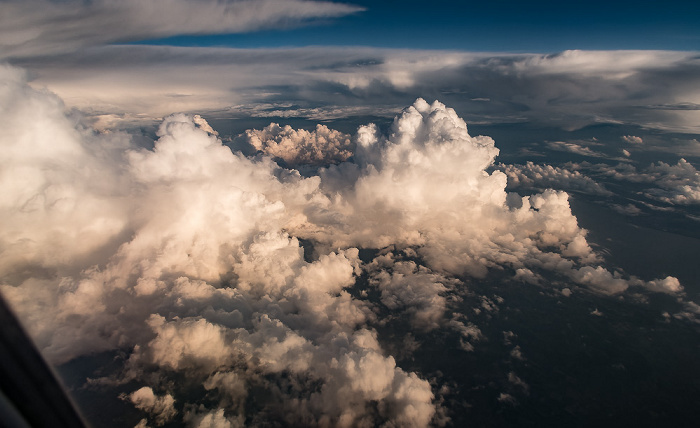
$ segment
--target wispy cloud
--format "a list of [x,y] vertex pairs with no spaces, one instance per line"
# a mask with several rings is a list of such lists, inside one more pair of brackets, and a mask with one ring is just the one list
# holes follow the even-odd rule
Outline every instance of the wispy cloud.
[[[598,123],[627,124],[686,132],[698,132],[699,110],[639,109],[640,103],[655,105],[696,102],[700,96],[700,64],[694,54],[682,52],[569,52],[559,55],[524,54],[520,55],[355,48],[236,49],[139,46],[107,46],[58,57],[36,57],[14,62],[30,70],[36,86],[46,86],[60,95],[72,106],[98,114],[140,113],[159,118],[176,110],[200,113],[217,110],[228,116],[256,109],[258,105],[289,105],[294,107],[279,109],[279,116],[320,117],[317,113],[359,109],[383,115],[398,110],[417,96],[446,99],[471,122],[528,121],[571,129]],[[276,110],[258,110],[258,114],[274,114]]]
[[12,0],[0,2],[0,58],[19,57],[70,52],[84,47],[186,34],[212,34],[248,32],[263,29],[281,29],[297,26],[311,19],[337,17],[361,11],[364,9],[350,4],[325,1],[299,0],[226,0],[222,1],[200,0],[153,0],[149,1],[131,0],[114,1],[106,0],[85,1],[73,0],[63,1],[41,0]]

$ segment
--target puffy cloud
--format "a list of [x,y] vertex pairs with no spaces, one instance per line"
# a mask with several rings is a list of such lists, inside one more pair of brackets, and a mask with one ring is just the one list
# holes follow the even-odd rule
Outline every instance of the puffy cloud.
[[514,188],[522,187],[525,188],[552,188],[570,191],[576,191],[604,196],[608,196],[613,194],[602,185],[596,182],[591,178],[578,171],[575,164],[567,164],[561,167],[537,164],[530,161],[523,165],[509,165],[499,164],[497,167],[505,172],[508,177],[508,186]]
[[417,266],[415,262],[394,262],[391,253],[374,260],[370,269],[376,269],[369,280],[381,291],[381,300],[384,305],[394,312],[404,309],[411,315],[412,322],[416,327],[427,330],[437,328],[442,320],[447,307],[446,291],[456,285],[456,281],[439,274],[435,274],[425,267]]
[[225,410],[221,408],[209,411],[208,412],[200,413],[193,411],[187,414],[185,420],[192,426],[198,428],[228,428],[243,427],[244,424],[238,420],[233,421],[225,416]]
[[[395,119],[390,135],[386,138],[378,134],[375,127],[362,127],[358,130],[356,157],[358,164],[353,167],[332,167],[321,174],[323,187],[328,182],[327,192],[336,192],[341,197],[339,211],[345,223],[353,226],[328,234],[327,230],[318,230],[311,236],[320,241],[329,240],[333,246],[344,245],[379,247],[394,244],[404,247],[414,246],[432,269],[453,274],[485,275],[489,266],[512,264],[517,268],[529,263],[541,266],[560,256],[542,250],[555,246],[567,256],[589,260],[595,258],[569,207],[567,194],[548,190],[541,194],[519,198],[509,197],[505,190],[506,176],[499,171],[486,173],[498,152],[492,139],[483,136],[471,137],[463,120],[451,109],[438,102],[432,104],[419,100]],[[344,187],[334,189],[334,183],[346,183]]]
[[573,273],[573,277],[577,282],[585,285],[595,290],[608,294],[615,294],[623,292],[629,287],[629,283],[617,272],[612,273],[601,266],[594,267],[588,266],[584,266]]
[[648,183],[654,186],[645,190],[644,194],[648,197],[671,204],[689,205],[700,203],[700,174],[694,166],[685,159],[681,158],[675,165],[661,161],[650,165],[646,168],[640,169],[628,164],[620,164],[616,166],[601,165],[592,165],[591,169],[616,179],[638,183]]
[[4,226],[0,232],[4,255],[0,264],[4,275],[18,275],[20,280],[24,270],[38,264],[49,270],[60,264],[74,264],[79,259],[87,266],[104,256],[100,252],[114,242],[128,227],[127,212],[132,208],[121,186],[129,187],[129,182],[120,165],[123,151],[131,145],[125,134],[113,133],[102,137],[99,146],[92,146],[92,131],[74,127],[74,122],[65,117],[63,105],[59,99],[47,93],[30,89],[24,83],[22,71],[4,66],[0,68],[0,77],[5,84],[0,94],[0,111],[2,115],[0,137],[3,147],[3,167],[0,176],[0,186],[3,190],[0,203]]
[[269,125],[261,130],[247,130],[244,135],[247,142],[257,150],[276,158],[281,158],[290,166],[338,163],[346,160],[351,156],[354,148],[351,142],[350,135],[331,129],[324,125],[317,125],[315,131],[295,130],[288,125],[282,127],[275,123]]
[[562,151],[568,152],[583,156],[590,157],[606,157],[604,154],[594,151],[588,147],[582,146],[582,145],[570,142],[555,141],[547,144],[548,147],[553,150]]
[[656,198],[665,202],[676,204],[691,204],[700,203],[700,174],[694,166],[684,159],[682,157],[675,166],[661,162],[652,165],[645,171],[656,184],[663,188],[662,190],[652,189],[648,193]]
[[497,399],[499,402],[506,403],[511,405],[515,405],[517,404],[517,400],[511,395],[507,393],[500,393]]
[[642,211],[636,205],[630,204],[625,205],[611,204],[612,209],[621,214],[629,216],[635,216],[640,215]]
[[529,269],[525,268],[518,268],[514,277],[514,279],[526,282],[532,284],[537,284],[541,282],[541,277],[533,272]]
[[206,1],[182,0],[155,0],[146,3],[134,0],[113,1],[101,0],[87,2],[73,1],[28,0],[24,1],[8,1],[0,4],[0,36],[3,40],[0,52],[0,57],[17,57],[68,52],[87,46],[107,44],[112,42],[164,37],[183,34],[203,34],[247,32],[267,28],[288,27],[315,18],[337,17],[364,10],[356,6],[325,1],[294,0],[290,1],[261,0],[255,1],[246,0]]
[[512,384],[519,387],[526,393],[529,391],[529,385],[526,383],[521,379],[513,372],[509,372],[508,377],[508,381]]
[[517,345],[510,351],[510,356],[514,359],[522,361],[525,361],[526,358],[524,357],[521,349],[519,345]]
[[[653,291],[680,293],[682,289],[675,277],[645,283],[604,270],[571,212],[566,192],[550,190],[524,197],[506,193],[506,175],[499,171],[489,172],[499,151],[490,137],[470,137],[465,123],[452,108],[419,99],[397,117],[386,137],[370,124],[357,130],[353,161],[331,166],[308,178],[276,164],[268,155],[249,158],[226,147],[203,119],[179,113],[163,119],[152,148],[138,148],[127,134],[95,132],[76,123],[53,94],[29,88],[16,68],[0,68],[4,84],[0,93],[0,143],[3,149],[0,242],[0,289],[20,315],[46,357],[56,364],[104,350],[123,350],[129,357],[110,382],[137,382],[144,387],[127,396],[135,406],[149,413],[155,424],[180,418],[194,426],[241,426],[248,416],[289,425],[386,426],[427,426],[439,412],[432,385],[419,374],[403,369],[382,346],[373,326],[385,322],[376,306],[405,311],[414,326],[423,330],[445,325],[459,333],[463,350],[473,349],[481,334],[479,327],[456,315],[444,319],[471,277],[485,277],[490,269],[516,272],[516,279],[537,281],[545,271],[609,295],[639,284]],[[363,279],[379,293],[377,301],[350,292]],[[257,414],[246,415],[245,399],[262,388],[270,395],[256,398]],[[386,250],[372,262],[364,262],[357,247]],[[208,391],[205,398],[193,397],[179,379]],[[499,298],[482,298],[479,303],[484,311],[497,311]],[[523,358],[516,346],[512,358]],[[177,401],[181,417],[172,412]]]
[[626,135],[622,137],[623,141],[624,141],[631,144],[641,144],[643,143],[643,139],[641,137],[630,135]]
[[645,287],[653,291],[671,294],[677,294],[682,292],[683,288],[677,278],[670,276],[669,276],[664,279],[653,280],[645,284]]
[[155,395],[153,391],[150,387],[143,387],[123,398],[130,400],[136,408],[151,414],[154,418],[157,425],[162,425],[171,420],[178,412],[174,407],[175,400],[169,393],[162,396]]

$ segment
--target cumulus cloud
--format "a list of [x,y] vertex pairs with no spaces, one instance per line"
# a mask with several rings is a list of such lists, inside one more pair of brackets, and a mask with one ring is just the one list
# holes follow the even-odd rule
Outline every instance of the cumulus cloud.
[[595,151],[587,147],[575,143],[569,142],[556,141],[547,143],[547,147],[553,150],[562,151],[568,152],[583,156],[590,157],[607,157],[603,154]]
[[643,192],[647,197],[671,204],[689,205],[700,203],[700,174],[696,168],[685,159],[681,157],[675,165],[661,161],[650,165],[645,168],[637,168],[633,165],[625,164],[610,166],[602,164],[594,165],[589,168],[593,170],[618,180],[628,181],[636,183],[645,183],[652,185]]
[[623,141],[624,141],[631,144],[641,144],[643,143],[643,139],[641,137],[630,135],[626,135],[622,137]]
[[132,0],[115,1],[103,0],[84,2],[75,0],[63,1],[40,0],[14,1],[0,2],[0,38],[4,41],[0,45],[0,57],[19,57],[69,52],[84,47],[111,43],[186,34],[238,33],[270,28],[290,27],[315,18],[337,17],[364,10],[359,7],[347,4],[324,1],[295,0],[287,1],[265,0],[252,1],[246,0],[206,1],[184,0],[155,0],[147,2]]
[[570,191],[574,191],[605,196],[613,194],[602,185],[575,169],[577,165],[569,163],[561,167],[537,164],[529,161],[523,165],[509,165],[499,164],[497,167],[505,172],[508,177],[508,186],[514,188],[522,187],[525,188],[552,188]]
[[677,204],[694,204],[700,202],[700,174],[694,166],[684,159],[682,157],[676,165],[667,164],[663,162],[651,165],[645,172],[649,176],[649,180],[652,180],[663,189],[661,190],[652,189],[648,192],[654,197],[666,202]]
[[427,268],[410,261],[394,261],[393,254],[389,254],[376,258],[369,267],[373,273],[370,279],[371,283],[380,290],[382,303],[394,312],[398,312],[404,309],[411,315],[412,323],[418,328],[428,330],[439,327],[448,305],[445,293],[449,288],[453,288],[457,285],[457,281],[432,272]]
[[611,207],[612,209],[621,214],[629,216],[635,216],[639,215],[643,212],[640,208],[633,204],[622,205],[616,204],[612,204]]
[[[21,316],[44,355],[55,364],[106,350],[121,350],[128,356],[121,368],[102,382],[141,385],[126,398],[151,418],[140,424],[181,420],[195,426],[241,426],[249,416],[262,423],[316,426],[428,426],[439,411],[432,385],[418,373],[403,369],[381,344],[375,326],[382,323],[380,306],[406,314],[413,328],[425,331],[444,325],[460,333],[463,350],[473,349],[482,333],[469,319],[448,314],[471,278],[482,278],[492,270],[517,272],[514,279],[540,283],[545,272],[604,294],[617,294],[634,285],[672,294],[683,293],[675,277],[646,282],[604,269],[571,211],[566,192],[551,190],[520,197],[506,192],[506,174],[491,170],[498,151],[492,138],[469,135],[466,124],[451,107],[419,99],[398,116],[386,136],[374,124],[358,128],[352,161],[332,165],[309,177],[279,165],[269,156],[247,157],[226,147],[204,119],[184,114],[169,115],[161,122],[152,148],[139,148],[126,133],[98,133],[75,122],[55,95],[30,88],[19,70],[3,66],[0,73],[4,85],[0,95],[0,141],[5,155],[1,162],[0,290]],[[478,303],[484,311],[498,311],[503,298],[483,296]],[[315,144],[332,153],[318,132],[340,138],[343,134],[317,127]],[[379,298],[364,298],[352,288],[361,282]],[[207,391],[205,398],[192,396],[182,379]],[[384,250],[370,262],[360,256],[360,248]],[[247,415],[246,400],[255,394],[256,415]],[[516,346],[512,358],[525,358]],[[286,135],[311,135],[288,129]]]
[[[325,191],[344,196],[338,213],[343,224],[353,226],[331,231],[322,229],[311,231],[314,239],[334,246],[355,245],[380,248],[392,244],[402,247],[416,247],[416,251],[432,269],[453,274],[485,275],[490,266],[511,264],[515,267],[560,265],[562,271],[576,263],[561,256],[588,262],[596,258],[585,239],[586,232],[578,227],[576,219],[570,212],[567,194],[550,190],[523,198],[509,196],[505,190],[506,176],[501,171],[485,172],[486,168],[491,167],[498,152],[491,137],[471,137],[463,120],[451,109],[438,102],[432,104],[419,100],[395,119],[389,137],[380,136],[374,126],[360,127],[357,138],[356,164],[331,167],[321,173],[322,187]],[[545,249],[553,247],[562,252],[551,253]]]
[[259,151],[276,158],[280,158],[291,166],[297,166],[302,164],[313,165],[336,163],[347,160],[352,155],[353,147],[350,135],[331,129],[324,125],[317,125],[315,131],[296,130],[287,125],[282,127],[276,123],[272,123],[261,130],[247,130],[244,135],[246,142]]
[[169,393],[162,396],[155,395],[151,387],[143,387],[124,397],[133,403],[135,407],[151,414],[155,420],[157,425],[163,425],[174,417],[178,413],[174,406],[175,400]]

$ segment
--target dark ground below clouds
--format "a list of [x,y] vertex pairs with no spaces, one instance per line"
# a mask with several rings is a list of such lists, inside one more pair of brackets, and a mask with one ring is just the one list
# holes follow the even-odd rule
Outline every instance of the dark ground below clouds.
[[[696,402],[700,389],[700,367],[695,363],[700,346],[700,336],[697,326],[684,321],[668,320],[660,314],[678,304],[668,296],[651,296],[649,304],[641,304],[618,298],[598,296],[577,288],[569,298],[549,288],[511,282],[503,274],[496,274],[483,281],[466,280],[470,294],[456,311],[461,311],[480,328],[484,338],[474,343],[474,352],[460,350],[458,333],[445,329],[424,333],[411,329],[407,323],[400,321],[378,328],[380,340],[386,348],[400,350],[406,338],[421,345],[411,354],[397,359],[397,364],[406,370],[415,371],[432,380],[434,385],[445,385],[450,389],[441,395],[450,426],[495,427],[528,426],[536,427],[549,426],[605,427],[630,426],[692,426],[700,415]],[[504,299],[497,312],[473,313],[481,295],[493,298],[498,296]]]

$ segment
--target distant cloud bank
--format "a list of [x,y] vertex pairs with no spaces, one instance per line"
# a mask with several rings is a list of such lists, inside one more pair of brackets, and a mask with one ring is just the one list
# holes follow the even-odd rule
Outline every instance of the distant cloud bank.
[[693,52],[643,51],[568,51],[553,55],[537,54],[496,54],[438,51],[316,47],[285,49],[188,48],[162,46],[102,46],[60,56],[34,56],[12,61],[30,71],[34,87],[45,86],[58,94],[69,104],[99,118],[105,116],[112,119],[161,118],[175,111],[231,117],[297,117],[321,120],[352,116],[393,116],[418,96],[430,99],[444,99],[470,121],[479,123],[530,122],[568,129],[576,129],[595,124],[621,124],[681,132],[699,132],[700,109],[659,109],[650,107],[681,102],[694,103],[700,99],[700,62]]

